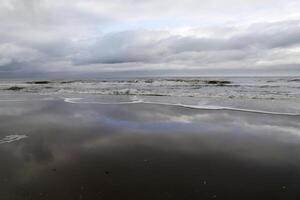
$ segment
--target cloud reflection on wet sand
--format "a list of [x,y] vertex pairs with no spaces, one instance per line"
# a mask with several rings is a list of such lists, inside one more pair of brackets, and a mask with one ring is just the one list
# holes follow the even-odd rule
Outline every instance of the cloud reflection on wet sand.
[[27,108],[25,112],[18,115],[9,115],[10,107],[15,113],[15,102],[6,103],[6,113],[0,117],[2,122],[6,122],[5,117],[9,118],[9,123],[0,123],[1,135],[9,130],[20,129],[27,130],[29,138],[0,146],[1,167],[0,176],[0,199],[213,199],[295,199],[299,198],[300,161],[298,157],[300,150],[300,137],[297,133],[300,129],[300,117],[286,116],[270,116],[266,114],[245,113],[234,111],[221,111],[195,110],[173,106],[143,105],[77,105],[56,101],[37,102],[32,110],[28,109],[32,103],[16,103],[21,107]]

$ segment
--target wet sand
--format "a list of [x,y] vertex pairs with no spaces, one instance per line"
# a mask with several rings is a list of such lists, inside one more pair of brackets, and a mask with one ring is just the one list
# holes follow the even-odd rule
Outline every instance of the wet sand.
[[39,199],[72,200],[78,199],[135,200],[178,199],[182,200],[203,199],[300,199],[300,116],[276,115],[235,111],[194,109],[175,106],[143,104],[121,105],[73,104],[59,100],[45,101],[34,100],[21,102],[0,101],[0,180],[0,200]]

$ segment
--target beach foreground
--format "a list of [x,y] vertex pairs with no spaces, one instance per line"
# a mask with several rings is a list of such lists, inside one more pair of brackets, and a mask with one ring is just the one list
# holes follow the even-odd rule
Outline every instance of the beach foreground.
[[69,103],[62,100],[42,100],[37,99],[29,101],[0,101],[0,200],[17,199],[48,199],[63,200],[86,199],[126,199],[130,200],[137,199],[231,199],[300,199],[300,116],[255,113],[238,111],[196,109],[170,105],[160,105],[140,103],[122,105]]

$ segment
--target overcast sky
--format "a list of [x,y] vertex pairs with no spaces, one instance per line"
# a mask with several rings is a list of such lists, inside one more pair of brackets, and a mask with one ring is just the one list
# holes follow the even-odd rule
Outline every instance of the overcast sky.
[[265,75],[300,75],[300,0],[294,0],[63,0],[0,0],[0,77],[21,76],[37,76],[44,74],[55,74],[61,76],[73,74],[86,75],[105,74],[121,76],[130,75]]

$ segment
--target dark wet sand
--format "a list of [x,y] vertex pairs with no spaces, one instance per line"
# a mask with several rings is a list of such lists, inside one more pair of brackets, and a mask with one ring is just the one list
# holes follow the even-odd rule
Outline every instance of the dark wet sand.
[[73,200],[82,199],[150,200],[171,199],[189,200],[198,199],[237,199],[241,200],[250,199],[300,199],[300,118],[296,116],[281,116],[233,111],[215,111],[191,109],[173,106],[135,104],[131,105],[104,105],[72,104],[61,101],[33,101],[29,102],[0,102],[0,138],[15,134],[26,134],[27,138],[9,143],[0,144],[0,200],[33,199]]

